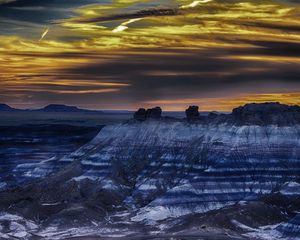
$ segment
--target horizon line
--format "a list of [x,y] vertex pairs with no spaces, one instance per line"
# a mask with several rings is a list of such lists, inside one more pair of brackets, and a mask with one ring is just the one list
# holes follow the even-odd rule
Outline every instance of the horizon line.
[[257,104],[276,103],[291,106],[300,106],[296,104],[290,104],[282,103],[278,101],[253,102],[249,101],[244,104],[238,105],[237,105],[230,110],[201,110],[201,105],[194,104],[190,105],[188,105],[184,108],[181,110],[171,110],[165,109],[158,105],[150,107],[143,107],[143,106],[132,109],[121,109],[105,108],[99,109],[83,107],[76,105],[70,105],[62,103],[51,103],[38,107],[32,108],[28,108],[12,107],[12,105],[8,103],[0,103],[0,105],[6,105],[11,108],[13,109],[27,111],[25,110],[31,111],[40,110],[46,108],[47,106],[54,105],[60,105],[68,107],[75,107],[79,109],[79,110],[94,111],[123,111],[134,112],[141,108],[147,109],[155,107],[159,107],[161,108],[163,112],[185,112],[186,109],[190,106],[198,106],[199,108],[199,112],[213,112],[228,113],[236,108],[247,105],[248,104]]

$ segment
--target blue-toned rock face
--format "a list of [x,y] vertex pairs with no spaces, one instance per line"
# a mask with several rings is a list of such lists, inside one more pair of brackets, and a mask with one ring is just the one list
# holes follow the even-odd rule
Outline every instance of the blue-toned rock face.
[[[29,237],[33,233],[42,237],[62,239],[66,233],[78,236],[87,232],[91,235],[129,237],[133,235],[144,237],[151,234],[202,237],[210,236],[221,237],[226,233],[239,239],[262,239],[266,236],[273,239],[299,236],[300,186],[300,124],[266,124],[270,119],[265,119],[263,124],[233,123],[236,114],[251,117],[250,112],[264,112],[272,117],[281,115],[282,108],[275,103],[263,105],[247,105],[229,115],[217,115],[210,124],[203,118],[198,121],[189,121],[164,118],[141,121],[132,120],[124,123],[104,127],[94,139],[74,152],[61,158],[54,158],[34,164],[20,164],[11,170],[17,178],[35,182],[21,188],[0,193],[0,222],[8,232],[12,229],[13,224],[19,224],[24,234]],[[288,109],[284,106],[284,112],[298,112],[294,107]],[[224,123],[219,123],[220,119],[225,119]],[[3,222],[8,217],[9,221]]]
[[[74,151],[84,144],[88,142],[98,133],[102,126],[96,127],[76,126],[57,124],[39,124],[31,125],[27,125],[13,126],[0,126],[0,190],[6,189],[27,183],[31,180],[26,174],[22,173],[22,168],[25,171],[36,167],[40,162],[49,160],[53,157],[59,158]],[[19,169],[16,171],[16,166]]]
[[[182,212],[204,211],[246,198],[255,198],[257,194],[274,192],[278,184],[297,177],[300,173],[299,148],[300,126],[286,127],[264,126],[232,126],[224,125],[212,126],[171,122],[150,121],[145,123],[125,124],[105,127],[92,142],[69,156],[69,158],[64,158],[59,162],[80,160],[84,170],[81,178],[101,179],[101,183],[106,187],[110,187],[106,183],[115,183],[112,187],[124,185],[134,189],[129,198],[133,198],[131,203],[142,205],[149,202],[139,202],[140,198],[152,200],[147,211],[163,206],[169,211],[169,215],[159,217],[177,216],[183,208]],[[172,211],[173,208],[180,209],[179,213]],[[215,207],[206,206],[206,203],[211,204]]]
[[[119,214],[125,214],[118,218],[132,226],[136,224],[145,224],[158,229],[162,222],[181,219],[194,214],[209,214],[213,211],[222,211],[229,208],[235,208],[238,203],[242,208],[247,206],[255,211],[257,206],[252,204],[259,202],[268,205],[261,198],[278,193],[286,199],[297,199],[299,187],[297,182],[300,175],[300,125],[286,126],[281,127],[272,125],[264,126],[255,125],[245,126],[239,126],[224,124],[215,124],[211,125],[172,120],[149,120],[144,122],[131,122],[104,127],[92,141],[71,154],[59,159],[42,162],[37,166],[19,165],[14,170],[15,174],[30,178],[43,178],[52,173],[59,172],[58,177],[54,176],[54,180],[45,180],[48,190],[44,193],[33,193],[39,204],[55,204],[62,208],[72,209],[73,205],[88,201],[92,204],[100,204],[112,218]],[[251,224],[232,218],[229,223],[245,231],[246,223],[252,227],[256,227],[254,219]],[[278,226],[274,225],[272,234],[288,234],[287,225]],[[287,218],[279,214],[273,219],[266,217],[262,224],[268,225]],[[172,222],[164,229],[168,231],[176,223]],[[65,216],[61,215],[62,221],[66,221]],[[55,186],[50,187],[52,182],[55,181]],[[89,213],[87,219],[92,218]],[[287,215],[292,217],[293,213]]]

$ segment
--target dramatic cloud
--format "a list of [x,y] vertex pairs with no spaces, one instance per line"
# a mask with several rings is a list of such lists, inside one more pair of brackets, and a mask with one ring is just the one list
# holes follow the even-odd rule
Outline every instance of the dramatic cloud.
[[5,4],[10,3],[16,1],[14,0],[0,0],[0,5],[3,4]]
[[187,104],[198,103],[205,109],[226,110],[246,101],[279,100],[288,103],[297,103],[300,90],[300,63],[299,4],[295,2],[269,0],[244,2],[235,0],[221,1],[215,0],[187,1],[131,1],[127,0],[103,1],[51,0],[47,1],[27,0],[20,0],[0,5],[0,12],[0,102],[6,102],[18,106],[38,106],[53,102],[60,102],[94,108],[135,108],[139,106],[161,105],[168,109],[182,109]]

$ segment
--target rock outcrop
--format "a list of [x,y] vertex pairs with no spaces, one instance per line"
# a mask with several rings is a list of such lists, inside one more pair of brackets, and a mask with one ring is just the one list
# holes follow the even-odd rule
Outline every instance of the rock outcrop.
[[233,109],[231,116],[234,123],[238,125],[274,125],[285,126],[300,123],[300,106],[291,106],[283,104],[276,102],[266,102],[268,103],[257,104],[255,103],[249,104]]
[[[291,106],[277,102],[267,102],[262,104],[255,103],[247,104],[234,109],[230,114],[211,112],[207,114],[200,115],[198,106],[189,106],[185,111],[187,121],[194,121],[200,124],[217,125],[221,124],[225,124],[239,126],[247,126],[251,125],[262,126],[274,125],[281,126],[291,126],[296,124],[300,124],[300,107],[296,105],[295,106]],[[144,121],[148,119],[158,119],[162,118],[162,111],[160,107],[154,107],[156,108],[147,109],[141,108],[134,113],[134,119],[140,121]],[[173,120],[177,121],[181,121],[184,119],[177,119],[173,118]],[[167,117],[163,118],[167,120]]]
[[140,121],[145,121],[147,119],[157,119],[161,118],[162,110],[160,107],[154,107],[156,108],[152,108],[145,110],[147,109],[142,108],[138,109],[139,110],[134,113],[134,119]]
[[140,121],[145,121],[146,119],[146,109],[142,108],[139,108],[138,111],[137,110],[134,114],[134,119]]
[[199,107],[197,106],[189,106],[189,108],[185,110],[186,116],[186,117],[188,120],[192,120],[199,119],[200,114],[199,113]]
[[157,107],[153,108],[147,109],[146,114],[146,118],[151,118],[156,119],[161,118],[162,110],[160,107]]

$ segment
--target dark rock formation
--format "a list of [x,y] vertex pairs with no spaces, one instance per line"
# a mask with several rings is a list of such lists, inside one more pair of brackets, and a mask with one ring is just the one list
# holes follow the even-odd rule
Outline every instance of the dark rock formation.
[[145,121],[147,119],[157,119],[161,118],[162,110],[160,107],[154,107],[156,108],[147,109],[147,110],[143,108],[137,109],[139,110],[134,113],[134,119],[140,121]]
[[160,107],[154,107],[156,108],[147,109],[146,114],[146,118],[152,118],[156,119],[161,118],[162,110]]
[[197,106],[189,106],[189,108],[185,111],[187,119],[190,120],[200,119],[199,118],[199,107]]
[[[291,106],[277,102],[267,102],[265,103],[253,103],[238,107],[233,109],[232,113],[224,113],[212,112],[204,113],[200,115],[198,106],[189,106],[185,111],[187,121],[195,121],[200,124],[227,124],[240,126],[245,125],[252,125],[265,126],[270,125],[285,126],[289,126],[297,124],[300,124],[300,106],[295,105]],[[156,107],[148,109],[140,108],[134,115],[134,119],[140,121],[144,121],[148,119],[161,119],[162,111],[160,107]],[[168,117],[163,117],[164,120],[168,119]],[[175,118],[171,120],[177,120]]]
[[268,102],[260,104],[253,103],[249,104],[233,109],[231,116],[234,123],[238,124],[247,125],[273,125],[271,124],[278,125],[288,125],[300,123],[300,106],[290,106],[276,102]]
[[137,110],[134,114],[134,119],[139,121],[143,121],[146,120],[146,109],[142,108],[139,108],[138,111]]

